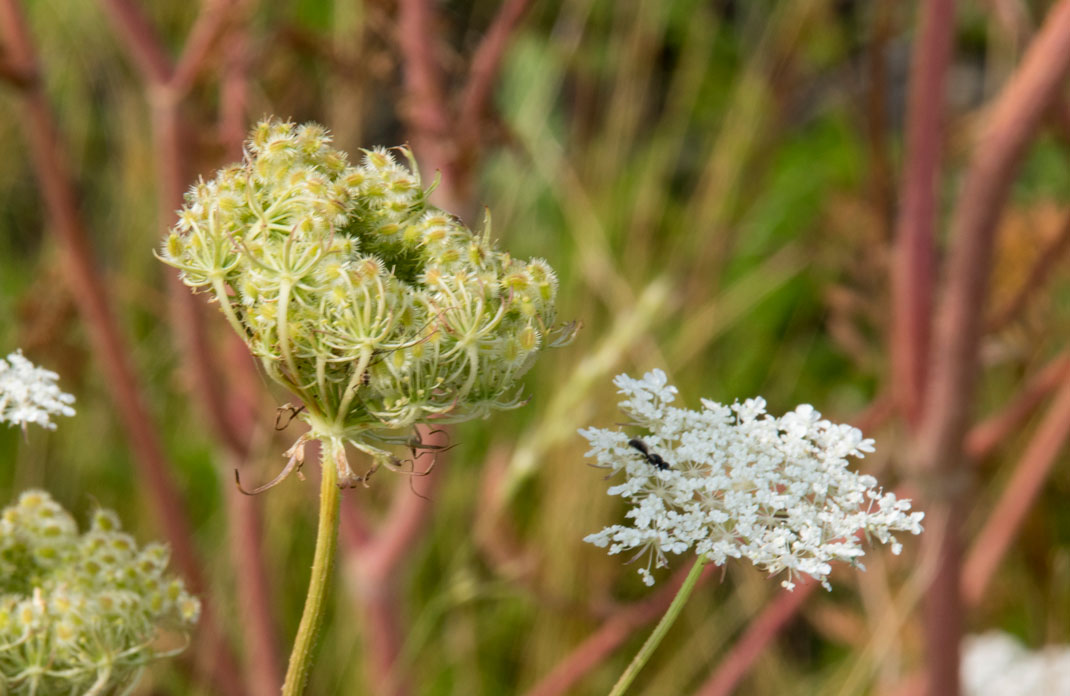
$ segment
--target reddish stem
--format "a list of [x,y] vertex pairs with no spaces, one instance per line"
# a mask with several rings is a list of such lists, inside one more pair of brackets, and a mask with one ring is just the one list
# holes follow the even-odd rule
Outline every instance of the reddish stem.
[[926,633],[929,671],[927,688],[931,696],[955,696],[960,688],[958,667],[962,617],[962,599],[960,595],[960,532],[963,504],[961,476],[965,432],[976,379],[978,350],[992,254],[994,233],[1019,162],[1042,117],[1070,67],[1070,0],[1063,0],[1053,8],[1017,70],[997,100],[969,166],[954,215],[945,294],[939,310],[928,391],[913,458],[917,470],[931,472],[927,488],[933,492],[922,543],[936,559],[937,570],[926,601]]
[[1062,385],[1050,409],[1015,466],[1014,473],[974,542],[964,567],[962,577],[962,589],[965,601],[969,604],[975,604],[981,599],[1001,559],[1005,556],[1041,490],[1070,434],[1070,378],[1064,375]]
[[954,31],[954,0],[931,0],[920,5],[920,37],[915,43],[913,59],[907,129],[906,161],[903,174],[901,211],[896,230],[895,263],[893,269],[893,325],[891,347],[893,371],[892,387],[896,390],[899,409],[911,426],[916,427],[920,419],[926,377],[925,370],[929,347],[935,248],[934,237],[943,133],[945,87]]
[[1052,391],[1059,387],[1070,374],[1070,354],[1063,353],[1051,361],[1033,376],[1020,391],[1002,410],[973,426],[967,435],[965,445],[966,452],[970,458],[975,460],[983,458],[1015,431]]
[[129,0],[100,0],[102,6],[116,30],[122,43],[131,56],[134,67],[140,71],[146,84],[164,85],[171,79],[173,68],[170,58],[147,19],[136,5]]
[[465,181],[457,167],[456,143],[448,105],[443,87],[444,81],[436,50],[438,33],[435,29],[436,18],[432,0],[399,0],[397,26],[406,95],[403,113],[415,152],[425,168],[442,173],[442,181],[436,193],[443,206],[449,210],[457,210],[465,195],[459,187]]
[[461,147],[465,149],[477,147],[482,125],[494,85],[511,36],[531,6],[533,0],[507,0],[500,7],[494,19],[473,55],[469,71],[469,76],[461,97],[458,124],[462,132]]
[[[108,302],[105,287],[95,268],[84,223],[79,212],[73,183],[64,161],[52,114],[38,83],[22,92],[24,112],[23,122],[40,188],[52,223],[51,228],[58,235],[71,293],[78,308],[131,446],[136,455],[134,460],[164,534],[170,543],[177,568],[186,578],[193,592],[201,595],[203,605],[200,630],[203,660],[211,660],[211,669],[221,691],[233,695],[244,694],[244,689],[236,675],[236,661],[220,630],[213,604],[206,595],[203,573],[194,549],[192,529],[185,515],[180,492],[169,472],[169,466],[155,428],[151,421],[129,358],[130,354]],[[25,22],[14,0],[0,0],[0,28],[8,52],[24,65],[36,65]]]
[[[161,41],[139,9],[125,0],[103,0],[117,31],[135,63],[148,62],[157,67],[143,71],[150,102],[159,186],[158,209],[160,229],[167,230],[180,203],[189,177],[187,155],[192,149],[190,130],[181,115],[181,101],[239,4],[230,0],[215,0],[202,7],[176,68],[172,69]],[[192,376],[193,392],[216,439],[224,446],[232,463],[243,464],[250,454],[249,447],[257,428],[251,416],[257,409],[257,391],[233,387],[256,382],[252,361],[235,357],[236,337],[226,332],[232,388],[227,391],[217,369],[214,349],[206,330],[203,303],[172,275],[168,286],[173,326],[183,350],[188,375]],[[277,691],[282,681],[282,665],[271,607],[271,598],[260,538],[262,531],[258,508],[227,485],[229,536],[237,560],[235,568],[241,590],[240,615],[246,632],[246,679],[258,694]],[[245,28],[235,25],[236,44],[241,46]],[[241,90],[230,77],[230,90]]]
[[187,37],[183,51],[175,66],[174,71],[169,81],[171,88],[179,95],[186,95],[191,87],[196,76],[210,57],[212,50],[227,31],[228,25],[233,19],[239,4],[236,0],[212,0],[204,3]]

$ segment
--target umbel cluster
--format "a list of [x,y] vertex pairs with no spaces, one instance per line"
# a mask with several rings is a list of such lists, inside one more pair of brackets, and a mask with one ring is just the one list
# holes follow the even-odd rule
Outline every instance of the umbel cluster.
[[[185,647],[184,634],[193,628],[201,611],[199,601],[188,593],[182,581],[167,572],[169,553],[165,545],[154,543],[139,548],[133,538],[121,530],[118,518],[112,511],[97,509],[86,532],[79,533],[74,519],[44,491],[29,490],[0,514],[0,690],[16,694],[94,694],[119,693],[136,682],[141,670],[151,661],[167,655],[167,642],[175,652]],[[161,640],[161,634],[172,633],[172,641]]]
[[[161,259],[180,270],[182,279],[190,288],[210,290],[237,334],[247,343],[268,374],[303,400],[310,438],[350,443],[382,462],[391,458],[368,441],[393,441],[396,432],[433,417],[440,423],[465,420],[524,403],[514,384],[530,367],[538,351],[554,340],[556,276],[545,260],[518,261],[492,245],[488,220],[482,234],[475,234],[453,216],[430,205],[409,150],[366,150],[358,165],[332,146],[329,134],[319,125],[266,120],[257,125],[246,145],[244,160],[193,186],[179,220],[164,244]],[[340,485],[358,480],[342,456],[338,461]]]

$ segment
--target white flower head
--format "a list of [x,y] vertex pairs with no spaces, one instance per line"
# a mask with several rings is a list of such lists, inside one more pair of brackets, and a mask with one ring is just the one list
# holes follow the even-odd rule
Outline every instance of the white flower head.
[[71,405],[75,397],[61,391],[56,383],[58,375],[54,372],[36,366],[22,355],[21,349],[8,355],[6,360],[0,358],[0,422],[24,427],[31,423],[53,430],[57,427],[50,419],[53,415],[73,416],[75,412]]
[[637,380],[621,374],[613,382],[624,397],[619,406],[645,434],[636,437],[619,430],[588,428],[579,431],[589,442],[597,464],[625,477],[607,491],[630,502],[627,525],[612,525],[584,539],[615,554],[633,550],[649,555],[647,565],[638,571],[647,585],[654,583],[651,567],[667,565],[666,555],[693,551],[720,566],[729,558],[746,558],[772,575],[787,571],[782,586],[793,590],[796,575],[809,575],[827,587],[832,561],[844,561],[860,567],[861,536],[892,544],[893,554],[902,549],[892,532],[920,533],[924,512],[910,512],[911,504],[879,489],[875,478],[848,470],[846,458],[873,452],[873,442],[854,427],[825,421],[811,405],[803,405],[779,418],[767,414],[765,400],[757,398],[727,406],[703,398],[700,412],[671,406],[677,392],[658,369]]
[[1049,645],[1037,651],[1029,650],[1014,636],[998,631],[990,631],[980,635],[967,636],[964,640],[961,658],[962,689],[965,696],[1026,696],[1034,694],[1070,694],[1070,645]]

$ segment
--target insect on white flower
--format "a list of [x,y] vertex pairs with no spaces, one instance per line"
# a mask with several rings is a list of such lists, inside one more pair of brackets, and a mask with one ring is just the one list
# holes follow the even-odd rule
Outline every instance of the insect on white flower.
[[50,421],[53,415],[73,416],[75,412],[71,405],[75,400],[72,395],[62,392],[56,384],[58,377],[56,373],[36,366],[22,355],[21,349],[8,355],[6,360],[0,358],[0,423],[7,423],[25,428],[27,424],[33,423],[54,431],[56,425]]
[[782,586],[793,590],[796,575],[809,575],[827,587],[832,561],[845,561],[861,568],[861,535],[891,545],[895,555],[902,549],[892,532],[920,533],[924,512],[910,512],[912,504],[880,489],[875,478],[848,470],[846,459],[874,451],[874,443],[854,427],[825,421],[812,406],[802,405],[778,418],[767,414],[761,397],[726,406],[703,398],[701,411],[671,407],[677,393],[662,370],[654,370],[638,380],[622,374],[613,380],[623,398],[619,405],[634,426],[647,430],[640,438],[618,430],[590,428],[578,431],[589,441],[597,465],[625,478],[607,491],[630,502],[629,525],[612,525],[584,539],[615,554],[633,550],[649,555],[647,565],[638,571],[647,585],[655,583],[650,566],[665,566],[668,554],[682,554],[692,550],[720,566],[729,558],[746,558],[772,575],[787,571]]

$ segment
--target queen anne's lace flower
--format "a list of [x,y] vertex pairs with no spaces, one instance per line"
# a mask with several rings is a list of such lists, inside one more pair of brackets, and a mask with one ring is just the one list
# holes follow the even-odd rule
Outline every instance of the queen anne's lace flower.
[[153,543],[139,549],[133,538],[121,531],[116,514],[98,509],[87,532],[79,534],[73,518],[44,491],[27,491],[0,515],[0,692],[14,695],[127,693],[146,664],[169,653],[159,652],[178,640],[159,642],[162,630],[184,633],[193,627],[200,613],[200,602],[187,592],[181,580],[166,573],[169,556],[166,546]]
[[992,631],[981,635],[967,636],[964,641],[961,662],[963,689],[964,696],[1034,696],[1040,694],[1061,695],[1070,694],[1070,645],[1049,645],[1037,651],[1030,651],[1014,636],[998,631]]
[[771,574],[787,571],[783,586],[792,590],[796,574],[807,574],[827,586],[832,560],[858,564],[863,552],[858,532],[892,545],[893,554],[902,548],[891,532],[921,533],[922,512],[910,512],[911,504],[879,489],[875,477],[848,471],[846,458],[873,451],[873,442],[854,427],[824,421],[813,407],[805,404],[779,418],[765,414],[765,400],[758,398],[727,406],[703,398],[701,412],[671,406],[677,392],[659,369],[637,380],[622,374],[613,381],[623,396],[620,407],[644,433],[638,437],[618,430],[588,428],[579,431],[590,443],[598,465],[626,477],[607,491],[628,501],[633,507],[625,514],[632,524],[611,526],[584,539],[615,554],[635,549],[648,554],[648,563],[638,571],[647,585],[654,583],[650,565],[665,566],[667,554],[682,554],[692,550],[720,566],[729,558],[746,558]]
[[71,405],[74,401],[74,397],[61,391],[56,384],[58,377],[56,373],[36,366],[22,355],[21,350],[9,354],[6,360],[0,358],[0,422],[24,427],[30,423],[54,430],[57,426],[49,419],[54,415],[72,416],[75,412]]
[[[545,260],[519,260],[493,247],[489,227],[476,235],[454,216],[430,205],[410,151],[366,150],[358,164],[351,164],[321,126],[266,120],[256,126],[246,146],[246,158],[193,187],[159,258],[178,269],[186,285],[211,292],[233,327],[260,360],[267,374],[300,397],[306,409],[301,416],[332,452],[343,453],[342,440],[389,464],[390,455],[369,445],[369,439],[393,442],[397,431],[434,416],[437,423],[464,420],[523,404],[515,383],[531,366],[540,349],[553,344],[557,279]],[[358,480],[342,454],[336,457],[342,484]],[[300,441],[291,452],[300,454]]]

